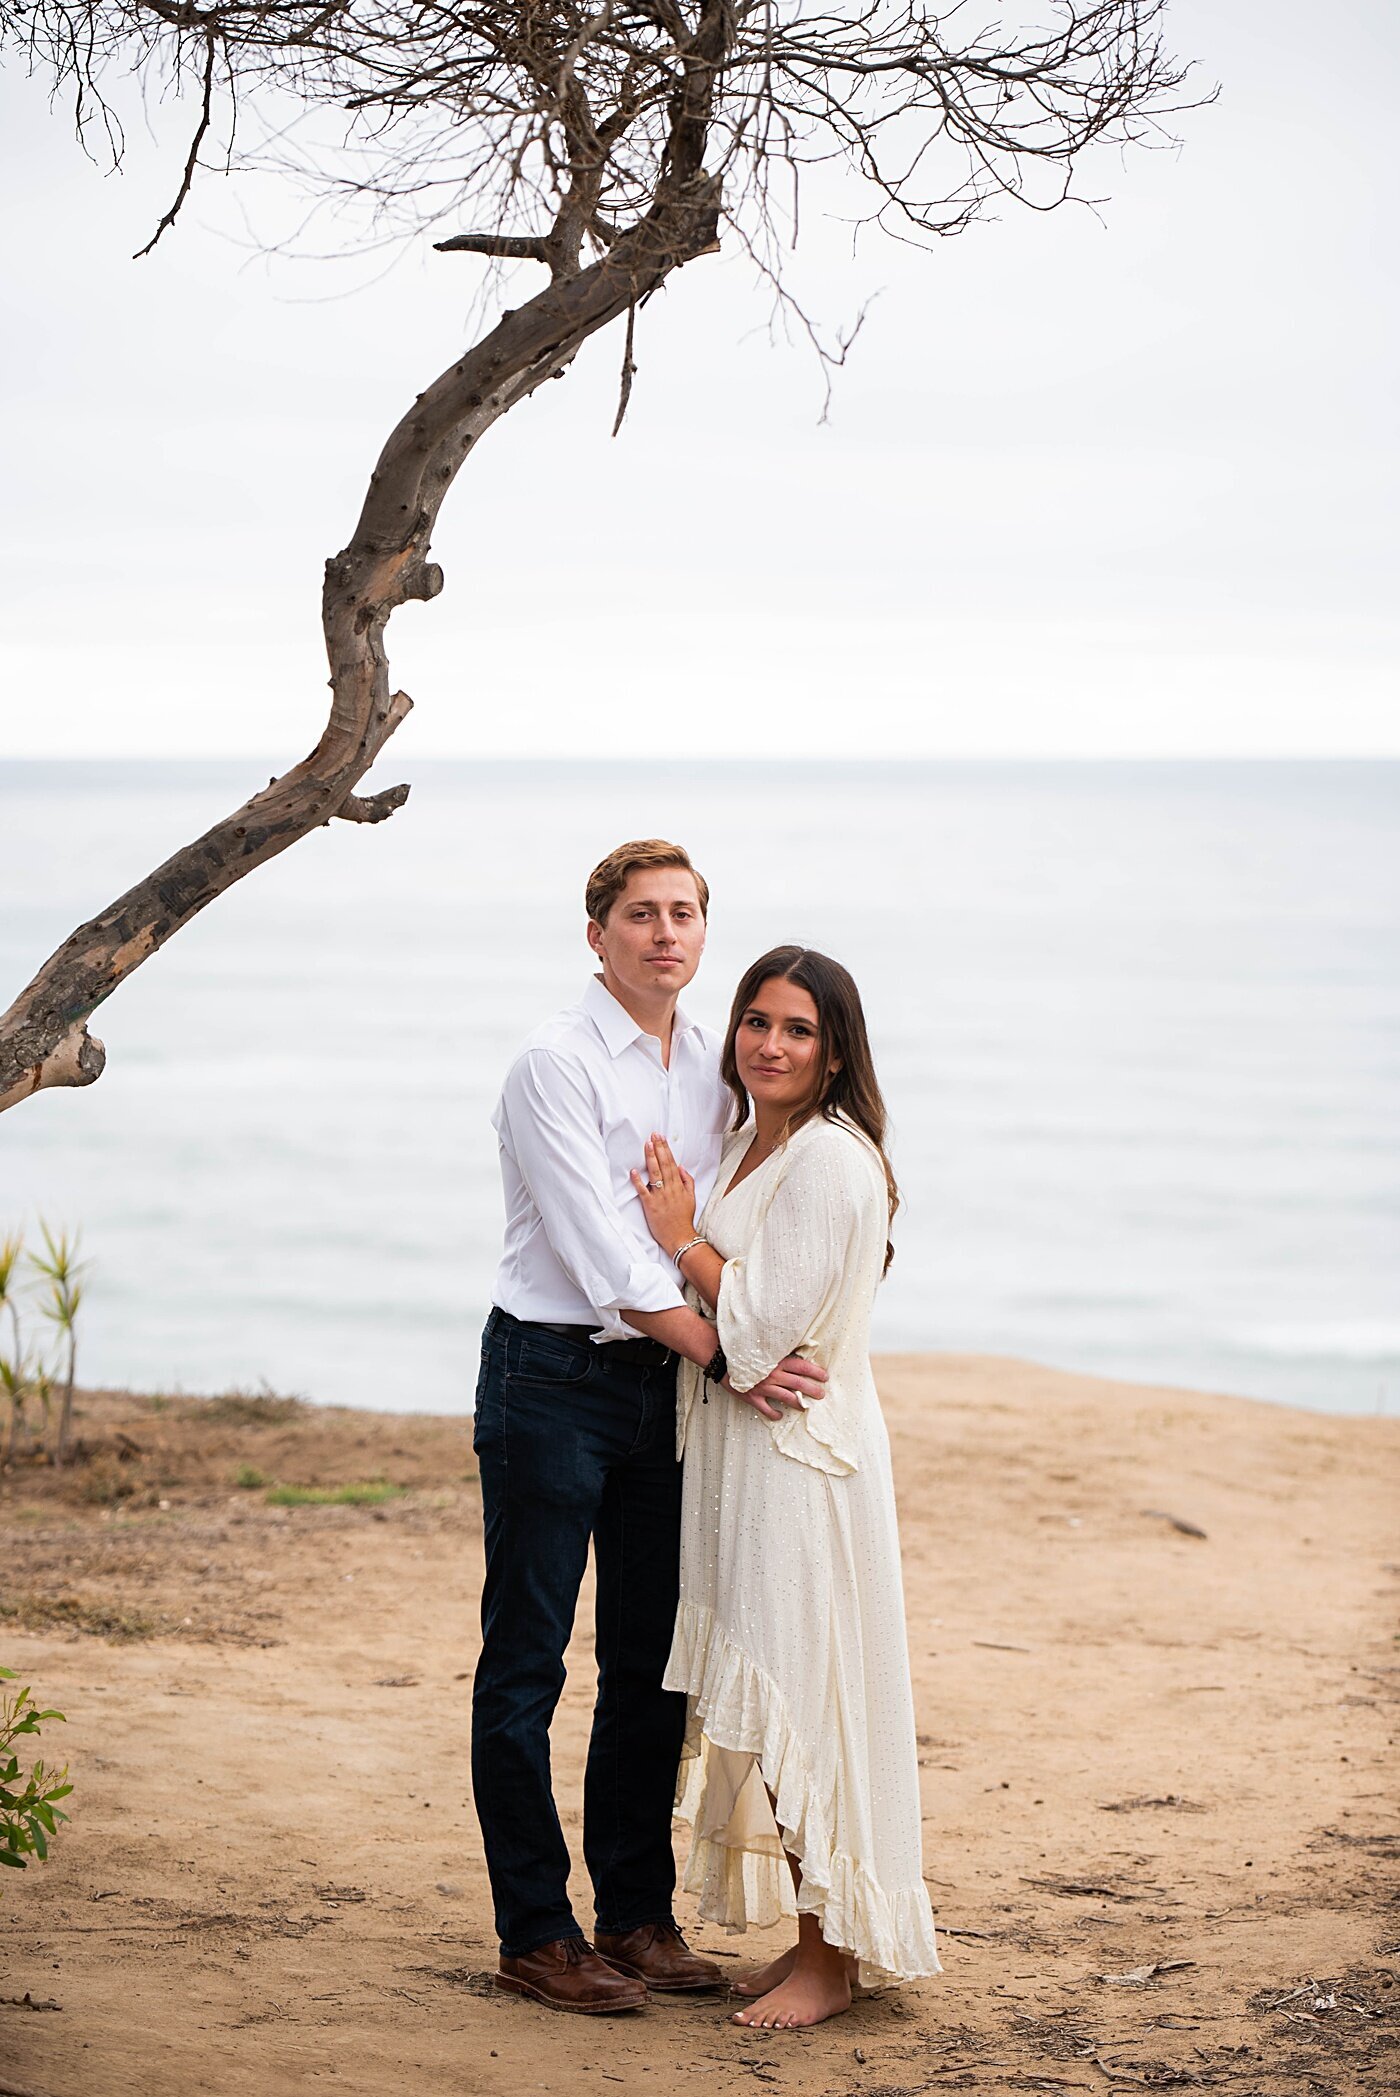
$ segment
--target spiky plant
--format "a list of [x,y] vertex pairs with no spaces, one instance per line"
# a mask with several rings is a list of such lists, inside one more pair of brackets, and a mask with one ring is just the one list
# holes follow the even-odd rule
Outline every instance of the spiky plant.
[[17,1300],[18,1288],[18,1270],[24,1247],[22,1233],[14,1232],[0,1238],[0,1314],[7,1311],[13,1335],[14,1357],[17,1361],[22,1351]]
[[17,1354],[13,1356],[0,1354],[0,1389],[4,1392],[9,1408],[9,1421],[4,1460],[10,1463],[23,1454],[29,1439],[26,1405],[31,1389],[31,1374],[28,1363]]
[[[80,1277],[84,1270],[77,1258],[78,1234],[61,1230],[55,1234],[40,1220],[46,1255],[30,1253],[30,1263],[50,1284],[40,1303],[41,1313],[57,1327],[63,1354],[62,1393],[57,1434],[52,1446],[53,1462],[60,1467],[68,1462],[71,1451],[72,1412],[76,1359],[76,1320],[83,1293]],[[45,1394],[46,1412],[55,1379],[49,1377]]]
[[29,1394],[38,1400],[42,1421],[42,1432],[47,1446],[51,1438],[53,1426],[53,1404],[55,1379],[52,1372],[42,1363],[36,1363],[31,1375]]

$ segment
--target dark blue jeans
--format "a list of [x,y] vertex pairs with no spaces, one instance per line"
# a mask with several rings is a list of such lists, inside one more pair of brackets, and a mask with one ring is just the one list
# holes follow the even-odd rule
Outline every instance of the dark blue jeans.
[[517,1957],[548,1941],[581,1933],[568,1899],[569,1856],[552,1795],[548,1729],[565,1679],[564,1659],[591,1537],[595,1553],[597,1694],[584,1786],[584,1857],[593,1884],[597,1929],[615,1933],[671,1918],[675,1875],[670,1821],[685,1719],[685,1697],[661,1688],[677,1605],[681,1470],[675,1454],[675,1366],[528,1326],[495,1309],[485,1327],[474,1431],[484,1509],[486,1570],[482,1601],[483,1644],[473,1692],[472,1780],[503,1953]]

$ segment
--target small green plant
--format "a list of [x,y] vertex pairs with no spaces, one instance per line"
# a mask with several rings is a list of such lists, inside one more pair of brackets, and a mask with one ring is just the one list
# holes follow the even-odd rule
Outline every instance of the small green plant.
[[25,1350],[19,1316],[17,1271],[23,1254],[23,1240],[19,1233],[9,1233],[0,1242],[0,1313],[4,1314],[9,1327],[10,1351],[0,1355],[0,1386],[9,1401],[9,1425],[5,1453],[6,1461],[12,1461],[25,1452],[30,1437],[26,1408],[32,1392],[33,1369]]
[[20,1351],[20,1332],[13,1285],[16,1272],[23,1250],[22,1235],[11,1233],[0,1239],[0,1306],[7,1310],[12,1328],[13,1343],[17,1355]]
[[[48,1854],[48,1840],[67,1817],[57,1803],[71,1794],[66,1768],[53,1772],[40,1760],[23,1772],[13,1744],[22,1737],[36,1737],[46,1721],[64,1722],[63,1714],[55,1710],[37,1708],[27,1687],[0,1695],[0,1866],[24,1869],[31,1854],[45,1862]],[[14,1671],[0,1667],[0,1681],[15,1681]]]
[[376,1506],[401,1496],[406,1491],[404,1487],[381,1479],[325,1488],[278,1485],[266,1493],[266,1504],[285,1507],[342,1505],[361,1506]]
[[41,1312],[57,1329],[63,1362],[63,1387],[56,1442],[53,1447],[54,1462],[61,1466],[67,1462],[70,1454],[72,1413],[76,1356],[76,1320],[83,1293],[79,1277],[83,1269],[77,1261],[77,1238],[62,1230],[55,1236],[42,1220],[40,1226],[47,1257],[30,1253],[30,1263],[49,1284],[40,1304]]
[[235,1476],[235,1482],[238,1487],[244,1489],[256,1489],[265,1486],[268,1482],[264,1473],[251,1464],[244,1463],[239,1466]]
[[25,1455],[31,1438],[27,1410],[30,1397],[35,1394],[32,1365],[22,1356],[0,1356],[0,1388],[4,1393],[9,1405],[9,1426],[5,1449],[5,1462],[12,1462]]
[[[76,1367],[76,1322],[83,1294],[77,1234],[52,1230],[41,1220],[44,1253],[26,1252],[21,1233],[9,1233],[0,1242],[0,1315],[8,1329],[9,1351],[0,1352],[0,1390],[8,1400],[9,1419],[4,1458],[10,1463],[28,1454],[35,1437],[34,1407],[42,1417],[40,1441],[54,1465],[67,1464],[72,1452],[72,1420]],[[50,1363],[26,1343],[20,1312],[21,1274],[26,1267],[37,1280],[38,1312],[56,1328],[58,1360]],[[54,1422],[55,1397],[58,1401],[57,1426]],[[31,1281],[31,1300],[37,1291]]]

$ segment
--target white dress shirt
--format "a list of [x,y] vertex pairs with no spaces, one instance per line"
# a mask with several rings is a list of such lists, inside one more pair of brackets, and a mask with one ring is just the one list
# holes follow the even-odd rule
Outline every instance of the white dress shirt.
[[669,1070],[662,1062],[659,1042],[640,1027],[596,977],[579,1003],[550,1018],[530,1037],[508,1072],[493,1120],[499,1139],[506,1212],[505,1244],[492,1296],[495,1304],[520,1319],[594,1326],[601,1341],[636,1337],[621,1311],[658,1312],[682,1307],[685,1298],[673,1266],[651,1237],[629,1172],[645,1166],[644,1145],[656,1130],[696,1181],[697,1214],[714,1183],[731,1102],[719,1072],[720,1038],[675,1011]]

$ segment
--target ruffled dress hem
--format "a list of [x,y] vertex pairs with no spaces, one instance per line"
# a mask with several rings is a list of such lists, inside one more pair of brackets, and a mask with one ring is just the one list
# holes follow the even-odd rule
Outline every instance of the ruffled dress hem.
[[[693,1839],[683,1887],[698,1897],[701,1917],[734,1932],[771,1926],[795,1908],[784,1848],[799,1860],[803,1876],[796,1910],[817,1916],[824,1940],[856,1955],[861,1986],[876,1987],[940,1973],[930,1901],[923,1882],[891,1889],[880,1886],[858,1859],[835,1845],[835,1771],[821,1783],[790,1722],[780,1690],[725,1634],[709,1610],[682,1603],[664,1683],[689,1698],[687,1732],[676,1792],[676,1812],[693,1826]],[[763,1783],[774,1797],[781,1849],[772,1831],[724,1840],[725,1828],[707,1827],[704,1743],[714,1748],[756,1756]]]

